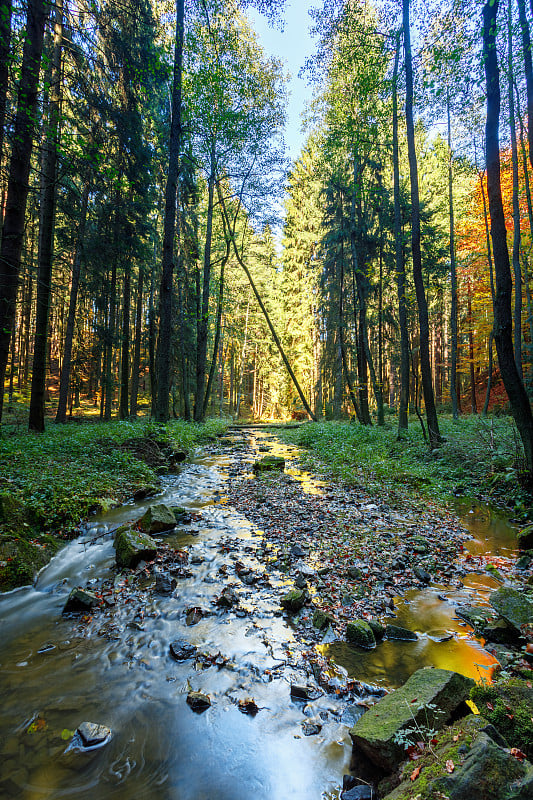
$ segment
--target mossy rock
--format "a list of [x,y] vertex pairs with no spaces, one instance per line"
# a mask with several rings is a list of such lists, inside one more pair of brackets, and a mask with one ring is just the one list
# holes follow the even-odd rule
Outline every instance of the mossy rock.
[[13,495],[7,492],[0,492],[0,523],[4,523],[20,525],[27,521],[27,511],[24,503]]
[[408,743],[407,730],[416,726],[438,730],[444,727],[451,715],[463,710],[474,682],[470,679],[458,673],[442,669],[424,668],[414,673],[403,686],[383,698],[363,715],[350,732],[354,746],[362,750],[373,763],[387,772],[392,772],[403,759]]
[[463,619],[473,628],[475,632],[481,634],[486,626],[497,619],[493,609],[486,606],[473,606],[469,604],[463,604],[456,607],[455,611],[456,615]]
[[377,641],[381,640],[385,635],[386,631],[386,627],[382,623],[377,620],[372,619],[368,619],[367,621]]
[[8,591],[18,587],[32,584],[38,572],[64,544],[53,536],[37,533],[26,525],[21,528],[9,525],[9,533],[0,533],[0,592]]
[[320,609],[316,609],[313,614],[312,622],[314,627],[320,630],[323,630],[327,628],[331,625],[335,625],[336,620],[332,615],[325,612]]
[[156,557],[157,547],[154,539],[145,533],[130,528],[125,530],[119,529],[115,535],[114,541],[114,545],[116,553],[116,563],[119,568],[135,568],[141,560],[150,560]]
[[533,525],[529,525],[519,531],[517,536],[518,546],[520,551],[526,551],[533,550]]
[[63,609],[63,613],[86,613],[100,603],[97,597],[93,592],[79,588],[75,588],[70,593],[66,603]]
[[408,629],[404,628],[400,626],[390,624],[386,626],[385,633],[386,637],[390,640],[409,641],[417,641],[418,637],[416,633]]
[[493,607],[504,620],[515,629],[518,634],[522,633],[521,626],[533,624],[533,604],[524,593],[510,587],[501,587],[490,595],[489,601]]
[[482,685],[476,685],[471,692],[471,698],[481,713],[488,719],[507,741],[510,747],[517,747],[526,754],[529,759],[533,758],[533,691],[525,681],[515,678],[488,686]]
[[308,594],[307,590],[294,589],[290,591],[282,597],[280,603],[283,608],[290,613],[296,613],[302,609],[308,598]]
[[189,510],[183,507],[179,506],[172,506],[171,509],[172,513],[177,524],[185,524],[190,522],[192,518]]
[[449,800],[526,800],[532,797],[533,783],[533,767],[528,761],[523,762],[512,756],[494,728],[483,717],[470,715],[439,734],[436,743],[430,748],[426,748],[417,762],[407,761],[400,772],[401,784],[386,796],[385,782],[380,785],[380,796],[387,800],[438,800],[442,798]]
[[173,530],[176,524],[176,518],[172,510],[166,504],[154,504],[148,508],[139,523],[141,529],[145,532],[153,535],[166,532]]
[[253,464],[253,470],[255,473],[259,473],[267,471],[283,471],[285,468],[285,459],[278,456],[270,455],[264,457]]
[[359,619],[350,622],[347,624],[346,633],[346,638],[348,642],[368,650],[376,648],[376,641],[374,633],[371,626],[366,620]]

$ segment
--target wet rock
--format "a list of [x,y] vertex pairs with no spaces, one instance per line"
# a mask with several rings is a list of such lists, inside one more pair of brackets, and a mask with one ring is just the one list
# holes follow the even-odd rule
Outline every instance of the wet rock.
[[500,644],[512,644],[516,639],[516,631],[502,619],[491,622],[484,627],[482,631],[482,634],[488,641]]
[[166,504],[156,504],[149,507],[141,519],[139,524],[141,529],[145,532],[153,535],[173,530],[176,524],[176,520],[172,510]]
[[228,609],[234,606],[238,603],[238,598],[235,592],[229,587],[225,587],[217,599],[216,604],[219,608],[223,608]]
[[307,553],[306,552],[299,543],[295,543],[290,549],[289,554],[292,560],[306,557]]
[[148,534],[129,528],[127,530],[119,529],[115,535],[114,542],[114,546],[116,553],[116,563],[119,568],[135,568],[142,559],[148,561],[155,558],[157,550],[156,542]]
[[517,561],[515,566],[517,570],[527,570],[531,564],[533,560],[532,555],[526,554],[520,557]]
[[76,732],[78,733],[84,746],[87,747],[94,747],[98,745],[103,745],[111,736],[112,730],[105,725],[89,722],[83,722],[78,727]]
[[70,593],[62,613],[86,613],[98,605],[99,601],[96,595],[92,592],[79,588],[75,588]]
[[416,633],[400,626],[389,624],[386,627],[385,632],[386,638],[392,640],[411,641],[415,641],[419,639]]
[[305,576],[303,574],[299,573],[296,577],[294,582],[297,589],[306,589],[307,587],[307,580]]
[[487,624],[496,620],[496,616],[491,608],[483,606],[473,606],[469,604],[463,604],[458,606],[457,606],[455,611],[457,616],[463,619],[473,628],[476,633],[481,633]]
[[302,609],[308,599],[308,594],[306,590],[295,589],[290,591],[281,598],[280,603],[283,609],[292,614],[296,613]]
[[133,495],[133,499],[136,501],[140,501],[146,498],[154,495],[158,492],[158,488],[153,485],[147,485],[149,486],[142,487],[136,490]]
[[432,579],[431,575],[424,568],[417,566],[413,570],[416,577],[421,581],[426,584],[430,583]]
[[318,716],[313,718],[307,719],[302,723],[302,731],[305,736],[309,736],[316,735],[320,733],[322,729],[322,721]]
[[157,573],[156,578],[155,589],[156,593],[163,595],[170,595],[175,589],[177,585],[177,581],[169,575],[165,573]]
[[517,535],[518,546],[520,551],[526,551],[533,550],[533,524],[527,526],[519,531]]
[[311,686],[296,684],[291,684],[290,693],[292,699],[310,701],[315,700],[322,695],[322,692],[318,689]]
[[502,587],[490,595],[489,601],[503,619],[516,630],[517,634],[522,634],[521,626],[531,624],[533,620],[533,604],[523,593],[509,587]]
[[171,511],[177,524],[187,524],[192,521],[192,517],[190,511],[183,507],[179,506],[172,506]]
[[358,619],[348,623],[346,630],[346,637],[349,642],[368,650],[376,647],[376,640],[372,629],[367,620]]
[[197,647],[183,639],[179,638],[172,642],[169,647],[171,656],[177,661],[183,661],[187,660],[195,655],[197,651]]
[[206,617],[206,612],[202,608],[198,607],[192,607],[186,610],[186,625],[190,627],[196,625],[205,615]]
[[373,796],[372,787],[368,785],[356,785],[351,788],[346,790],[341,793],[341,800],[372,800]]
[[358,580],[362,578],[362,573],[360,568],[354,565],[352,565],[347,568],[346,572],[347,576],[354,580]]
[[314,627],[320,630],[324,630],[330,626],[334,626],[336,621],[334,617],[330,614],[321,610],[322,609],[316,609],[313,614],[312,623]]
[[368,619],[367,621],[377,641],[383,639],[386,631],[386,627],[377,620],[373,619]]
[[469,696],[470,690],[474,685],[474,681],[457,673],[441,669],[426,668],[416,671],[403,686],[383,698],[374,706],[366,712],[350,731],[354,745],[363,751],[373,763],[388,772],[392,772],[405,756],[405,747],[397,741],[405,730],[416,726],[438,730],[444,727],[450,717],[461,710]]
[[208,695],[198,691],[190,691],[187,697],[187,703],[191,708],[194,712],[201,713],[211,706],[211,701]]
[[258,473],[275,470],[282,471],[285,469],[285,458],[272,455],[268,455],[253,463],[253,472]]

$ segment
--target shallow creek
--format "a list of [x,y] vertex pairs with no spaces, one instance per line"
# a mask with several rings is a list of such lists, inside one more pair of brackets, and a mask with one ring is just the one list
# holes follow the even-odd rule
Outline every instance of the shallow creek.
[[[251,462],[265,449],[288,458],[287,472],[301,483],[302,491],[320,492],[323,484],[293,466],[299,450],[282,444],[266,431],[247,431],[246,445],[235,435],[235,447],[205,451],[177,474],[163,478],[163,491],[155,501],[182,506],[201,516],[164,538],[165,543],[188,550],[191,576],[180,580],[172,597],[155,594],[150,583],[129,589],[121,600],[121,578],[116,578],[117,602],[87,621],[61,615],[68,593],[75,586],[97,587],[100,580],[114,580],[114,553],[110,531],[120,524],[138,519],[153,500],[125,505],[91,521],[84,536],[64,548],[40,574],[35,584],[0,597],[1,684],[0,757],[0,798],[34,800],[40,798],[202,800],[336,800],[350,761],[349,721],[339,700],[329,694],[310,702],[290,699],[290,684],[308,681],[293,629],[279,611],[279,594],[287,580],[281,575],[250,587],[235,581],[235,560],[263,573],[257,551],[262,539],[248,521],[224,503],[224,485],[229,475],[251,474]],[[494,660],[454,614],[454,604],[470,599],[483,603],[498,581],[487,575],[469,575],[460,591],[434,585],[398,600],[395,621],[420,633],[418,642],[385,642],[369,654],[333,642],[320,648],[351,677],[374,685],[397,686],[424,663],[454,669],[477,678],[489,672]],[[512,528],[486,510],[463,507],[461,513],[474,538],[467,545],[472,556],[488,547],[502,559],[511,556],[515,545]],[[82,751],[69,747],[70,733],[84,720],[108,725],[114,733],[104,748]],[[169,643],[180,636],[196,645],[206,658],[176,663],[169,655]],[[213,601],[227,585],[233,585],[239,599],[238,610],[216,611]],[[185,702],[190,688],[209,694],[213,705],[202,714],[195,714]],[[324,722],[319,735],[304,736],[302,722],[319,714]],[[185,610],[197,606],[209,611],[196,625],[186,626]],[[254,716],[242,714],[237,701],[253,697],[260,711]]]

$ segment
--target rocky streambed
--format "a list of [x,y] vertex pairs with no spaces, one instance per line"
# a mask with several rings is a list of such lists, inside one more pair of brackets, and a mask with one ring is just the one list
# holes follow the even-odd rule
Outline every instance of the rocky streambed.
[[[469,533],[454,517],[430,508],[395,507],[390,500],[344,489],[301,472],[295,463],[298,453],[262,431],[229,436],[165,481],[161,496],[117,508],[89,526],[83,538],[65,548],[40,575],[37,584],[0,598],[0,618],[3,719],[0,725],[1,797],[173,798],[223,800],[374,797],[384,769],[378,758],[351,763],[357,725],[371,719],[365,712],[401,695],[388,693],[424,665],[447,668],[423,671],[425,675],[489,676],[496,661],[463,618],[455,617],[460,606],[486,609],[499,580],[486,571],[485,555],[468,558]],[[421,705],[424,715],[433,704],[447,709],[439,726],[460,712],[472,682],[463,677],[460,692],[453,683],[453,704],[428,690]],[[503,606],[493,612],[499,627],[513,633],[502,646],[520,670],[515,629]],[[408,705],[393,734],[405,753],[409,727],[424,725]],[[286,461],[284,472],[255,467],[265,455]],[[499,555],[498,568],[510,572],[513,559]],[[455,756],[454,775],[458,775],[461,758]],[[353,755],[366,751],[358,743]],[[394,788],[382,784],[381,795]]]

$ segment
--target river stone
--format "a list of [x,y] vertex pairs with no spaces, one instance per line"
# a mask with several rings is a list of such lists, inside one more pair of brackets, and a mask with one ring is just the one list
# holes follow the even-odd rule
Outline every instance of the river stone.
[[377,620],[373,619],[368,619],[367,621],[376,639],[376,640],[380,640],[384,637],[386,630],[385,626]]
[[232,607],[238,603],[238,598],[234,590],[229,587],[225,587],[216,601],[216,605],[220,608],[228,609]]
[[370,625],[366,620],[359,619],[350,622],[347,624],[346,633],[346,637],[349,642],[368,650],[375,648],[376,644],[374,633]]
[[211,701],[208,695],[198,691],[190,691],[187,697],[187,703],[193,711],[200,713],[204,711],[211,706]]
[[365,713],[350,731],[354,746],[360,748],[374,764],[388,772],[392,772],[405,756],[405,746],[395,741],[407,729],[417,725],[422,728],[429,727],[439,730],[445,725],[451,715],[462,707],[475,681],[458,673],[442,669],[424,668],[414,673],[403,686],[383,698]]
[[341,800],[372,800],[373,796],[372,787],[368,785],[358,785],[360,786],[355,786],[350,789],[343,791],[341,795]]
[[308,598],[308,594],[306,590],[295,589],[290,591],[281,598],[280,604],[284,609],[290,613],[296,613],[302,609]]
[[416,566],[413,571],[415,576],[421,581],[426,584],[429,584],[431,581],[431,574],[421,567],[420,566]]
[[324,630],[330,625],[334,626],[336,621],[334,617],[326,612],[325,612],[320,609],[316,609],[313,614],[312,623],[314,627],[320,630]]
[[390,640],[411,641],[415,641],[419,639],[416,633],[412,631],[397,625],[388,624],[386,627],[385,632],[386,638]]
[[520,634],[522,633],[521,626],[533,624],[533,603],[521,592],[509,587],[501,587],[489,596],[489,601],[503,619],[510,625]]
[[156,504],[149,507],[141,519],[139,524],[141,529],[147,533],[152,534],[162,533],[174,529],[176,523],[176,519],[171,509],[166,504]]
[[473,606],[469,604],[463,604],[457,606],[455,610],[456,615],[465,620],[477,633],[481,633],[487,624],[495,620],[496,618],[493,609],[485,606]]
[[177,581],[169,575],[165,573],[157,573],[156,578],[155,591],[157,594],[168,595],[172,594],[177,585]]
[[119,529],[116,534],[114,540],[114,546],[116,553],[116,563],[119,568],[135,568],[141,560],[149,561],[155,558],[157,550],[157,546],[155,540],[145,533],[130,528],[125,530]]
[[98,598],[93,592],[75,587],[70,593],[62,613],[86,613],[99,603]]
[[[404,765],[401,784],[393,791],[385,796],[383,800],[404,800],[415,795],[420,800],[434,800],[445,797],[449,800],[529,800],[533,795],[533,766],[526,760],[522,761],[513,757],[493,728],[482,717],[471,715],[443,735],[443,744],[435,746],[436,756],[417,762],[421,769],[418,779],[411,780],[414,763],[409,761]],[[453,762],[453,771],[449,774],[445,769],[446,762]],[[452,741],[455,734],[457,741]]]
[[93,747],[97,745],[102,744],[111,736],[111,729],[104,725],[90,722],[83,722],[78,726],[77,731],[85,747]]
[[183,639],[179,638],[174,641],[170,644],[170,653],[176,661],[183,661],[193,657],[196,653],[197,649],[195,646]]
[[179,506],[172,506],[171,509],[173,515],[176,523],[185,524],[191,522],[192,518],[190,511],[183,507]]
[[272,455],[268,455],[253,463],[253,471],[257,473],[276,470],[283,471],[285,468],[285,459],[282,457]]
[[533,550],[533,525],[529,525],[519,531],[517,535],[518,544],[519,550],[524,551]]

